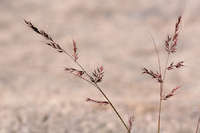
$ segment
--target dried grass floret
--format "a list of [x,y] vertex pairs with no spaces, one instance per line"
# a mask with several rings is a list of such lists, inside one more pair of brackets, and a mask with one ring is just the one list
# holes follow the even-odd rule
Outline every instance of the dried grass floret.
[[177,44],[179,33],[179,29],[182,17],[180,15],[175,25],[175,30],[173,36],[168,35],[166,40],[165,43],[165,50],[166,50],[168,54],[175,53],[176,51]]
[[167,70],[171,70],[175,68],[180,68],[184,66],[184,61],[180,61],[177,63],[175,65],[173,61],[167,68]]
[[65,71],[67,71],[76,75],[76,76],[80,76],[81,77],[84,73],[84,71],[73,68],[67,68],[66,66]]
[[143,70],[142,73],[145,74],[150,75],[154,80],[155,78],[158,82],[162,82],[161,75],[160,73],[156,72],[156,73],[151,70],[149,70],[146,68],[141,69]]
[[135,119],[134,115],[130,116],[128,122],[129,122],[128,129],[130,133],[133,127],[133,123]]
[[103,105],[105,105],[110,104],[106,101],[102,101],[96,100],[89,98],[86,99],[87,102],[91,102]]
[[101,67],[97,67],[92,74],[94,76],[91,77],[91,81],[95,83],[101,82],[103,78],[104,74],[104,70],[103,66],[99,66]]
[[165,97],[164,95],[163,100],[166,100],[171,97],[175,95],[175,93],[180,87],[181,86],[176,86],[178,87],[173,88],[170,93],[168,93]]
[[29,27],[38,34],[39,34],[48,40],[53,41],[55,41],[51,38],[53,37],[49,37],[51,36],[45,32],[46,31],[40,30],[29,21],[28,21],[24,19],[25,25],[26,23],[28,27]]
[[77,41],[73,40],[73,56],[75,61],[79,60],[78,59],[78,55],[77,50],[76,42]]
[[199,116],[196,127],[196,132],[194,133],[198,133],[199,132],[200,122],[200,118]]

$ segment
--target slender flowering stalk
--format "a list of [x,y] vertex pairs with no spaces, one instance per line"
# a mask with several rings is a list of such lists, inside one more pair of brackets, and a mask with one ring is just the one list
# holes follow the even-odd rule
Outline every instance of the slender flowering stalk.
[[199,131],[200,121],[200,117],[199,117],[197,122],[196,131],[195,133],[198,133]]
[[133,115],[129,117],[129,122],[128,120],[129,123],[129,127],[128,125],[129,132],[131,132],[133,125],[134,119],[135,121],[134,115]]
[[176,69],[183,67],[181,66],[184,66],[184,61],[179,61],[178,63],[174,64],[174,62],[173,62],[169,64],[170,56],[170,55],[175,53],[177,50],[177,45],[179,33],[179,30],[182,17],[180,16],[177,21],[175,25],[175,29],[173,34],[172,36],[168,35],[166,40],[164,44],[166,52],[167,52],[167,56],[166,61],[164,67],[161,67],[160,58],[158,50],[155,42],[153,38],[152,36],[152,38],[154,46],[155,51],[157,56],[158,61],[158,65],[159,69],[158,72],[153,72],[153,71],[146,68],[143,68],[142,71],[143,74],[146,74],[150,76],[154,79],[156,79],[159,84],[160,92],[159,105],[158,114],[157,133],[160,133],[161,122],[162,104],[163,100],[166,100],[175,95],[175,92],[181,87],[179,86],[178,86],[173,89],[167,94],[163,94],[164,85],[166,77],[167,71],[177,68]]
[[74,39],[73,41],[73,48],[74,54],[73,52],[74,61],[77,61],[78,60],[78,56],[76,43]]
[[86,81],[95,87],[103,96],[106,100],[107,101],[101,101],[95,100],[88,98],[87,101],[94,102],[100,104],[109,104],[113,110],[114,112],[120,120],[122,124],[126,129],[128,133],[132,132],[130,130],[130,129],[125,122],[119,113],[116,108],[108,97],[100,87],[98,84],[99,83],[102,81],[104,74],[104,70],[103,66],[97,67],[91,74],[88,72],[86,70],[78,61],[78,56],[77,45],[75,41],[74,40],[72,41],[73,45],[73,54],[71,54],[62,48],[58,43],[54,41],[52,37],[44,31],[39,29],[30,22],[31,21],[24,20],[25,24],[35,32],[47,40],[46,45],[50,46],[51,47],[60,53],[64,53],[65,54],[71,59],[72,59],[76,66],[79,67],[78,69],[70,67],[65,67],[65,71],[66,71],[77,77],[78,77]]

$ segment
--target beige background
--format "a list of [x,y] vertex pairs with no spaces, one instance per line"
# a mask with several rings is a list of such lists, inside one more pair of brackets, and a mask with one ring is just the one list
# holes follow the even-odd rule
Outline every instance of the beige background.
[[[197,119],[200,112],[200,89],[199,84],[200,74],[199,69],[200,63],[199,59],[200,51],[200,19],[199,15],[200,7],[200,0],[56,0],[0,0],[0,114],[0,133],[109,133],[126,132],[124,128],[115,116],[110,108],[105,106],[98,106],[94,104],[85,102],[86,97],[98,99],[103,99],[101,95],[97,92],[95,88],[63,71],[64,66],[73,67],[73,62],[65,56],[56,52],[44,44],[44,40],[27,28],[22,19],[31,20],[34,24],[48,32],[66,49],[72,51],[72,45],[71,40],[76,39],[80,57],[79,62],[85,66],[89,72],[99,65],[103,65],[105,69],[105,76],[101,86],[119,110],[123,117],[127,120],[130,115],[134,112],[135,116],[134,128],[133,133],[155,133],[156,129],[157,113],[159,94],[158,84],[150,78],[141,74],[141,70],[144,66],[156,71],[156,58],[151,38],[151,34],[159,45],[159,49],[162,49],[164,40],[168,34],[173,32],[176,20],[179,15],[183,15],[183,19],[177,52],[171,61],[185,60],[185,68],[171,72],[168,75],[165,92],[178,85],[182,86],[177,95],[164,103],[162,118],[162,133],[193,133],[195,128]],[[165,52],[162,51],[162,62],[165,62]]]

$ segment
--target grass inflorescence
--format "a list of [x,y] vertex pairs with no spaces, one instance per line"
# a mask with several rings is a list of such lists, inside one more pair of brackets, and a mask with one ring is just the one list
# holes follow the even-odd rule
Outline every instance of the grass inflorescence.
[[[65,71],[87,82],[93,86],[101,93],[105,100],[98,100],[90,98],[85,99],[87,102],[91,102],[97,104],[109,105],[113,110],[116,115],[119,119],[122,125],[124,126],[128,133],[132,133],[131,132],[133,125],[134,119],[135,121],[134,115],[130,116],[128,121],[126,123],[125,121],[122,117],[119,112],[108,97],[103,90],[99,85],[103,79],[104,75],[104,68],[103,66],[99,66],[91,72],[89,72],[84,68],[82,64],[79,63],[79,56],[78,51],[77,44],[75,40],[72,40],[72,44],[73,48],[72,52],[68,52],[58,43],[46,32],[44,30],[40,30],[37,26],[33,25],[31,21],[24,20],[25,24],[33,31],[44,38],[46,40],[44,44],[49,46],[55,50],[59,53],[63,53],[68,57],[75,63],[76,67],[65,67],[64,70]],[[183,60],[179,61],[171,61],[171,55],[175,54],[177,51],[177,44],[178,46],[180,28],[182,20],[182,16],[179,16],[175,25],[174,31],[170,36],[169,34],[164,42],[163,48],[164,48],[166,52],[162,53],[167,55],[166,59],[164,60],[165,64],[164,66],[161,66],[161,62],[163,62],[163,60],[161,60],[159,52],[156,44],[154,40],[153,40],[155,52],[157,56],[158,70],[152,70],[144,67],[142,70],[142,73],[148,75],[154,79],[156,80],[156,81],[159,85],[159,103],[158,114],[157,129],[157,133],[160,133],[161,129],[161,121],[162,107],[163,101],[167,101],[169,98],[173,97],[176,93],[181,87],[182,86],[178,85],[173,88],[169,92],[165,94],[163,90],[165,89],[163,85],[167,82],[166,81],[168,71],[171,71],[175,69],[179,69],[183,67],[184,66],[184,62]],[[196,128],[196,133],[198,133],[199,129],[200,122],[200,118],[199,117]]]

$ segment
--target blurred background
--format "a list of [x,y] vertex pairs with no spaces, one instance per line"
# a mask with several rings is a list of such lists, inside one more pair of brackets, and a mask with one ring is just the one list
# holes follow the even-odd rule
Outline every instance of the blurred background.
[[103,100],[103,96],[93,87],[87,83],[71,75],[63,70],[65,66],[70,67],[74,67],[73,62],[67,57],[57,52],[44,44],[44,40],[34,33],[24,24],[23,19],[29,20],[38,27],[46,31],[67,50],[72,52],[72,39],[76,40],[79,54],[79,61],[89,71],[93,71],[98,65],[103,65],[105,69],[105,77],[100,85],[122,115],[127,120],[134,112],[135,118],[133,126],[133,132],[138,133],[155,133],[157,128],[157,115],[159,95],[159,87],[158,83],[147,76],[142,74],[142,68],[146,67],[155,71],[157,70],[157,60],[152,41],[151,36],[155,39],[161,54],[161,60],[163,65],[165,61],[166,53],[163,49],[163,45],[167,35],[174,32],[174,26],[178,16],[183,15],[177,53],[170,58],[170,62],[175,62],[184,60],[185,64],[183,68],[167,73],[167,80],[165,86],[165,94],[173,88],[180,85],[181,89],[177,93],[177,95],[164,102],[163,106],[162,121],[161,129],[162,133],[191,133],[195,130],[197,119],[200,114],[200,81],[199,61],[200,51],[200,19],[199,15],[200,5],[200,0],[124,0],[86,0],[88,1],[79,0],[0,0],[0,93],[0,133],[107,133],[126,132],[123,126],[113,112],[108,106],[94,104],[86,101],[86,97]]

